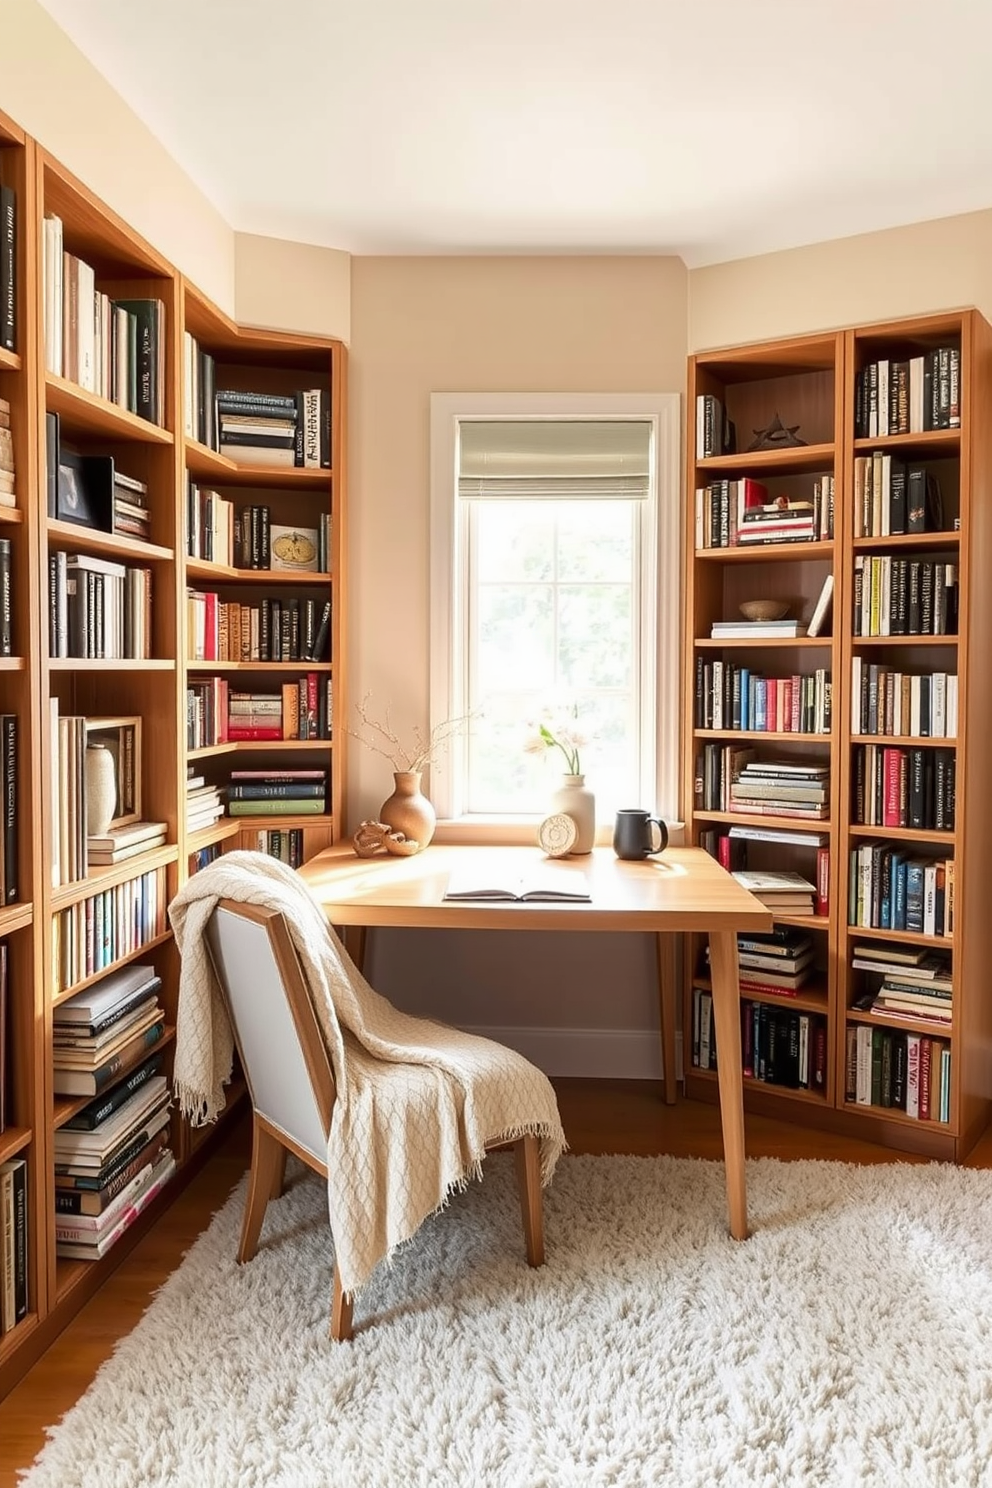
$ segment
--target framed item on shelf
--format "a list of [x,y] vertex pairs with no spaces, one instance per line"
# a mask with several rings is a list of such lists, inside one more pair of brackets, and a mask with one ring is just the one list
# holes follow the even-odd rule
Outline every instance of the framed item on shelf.
[[318,572],[318,542],[319,534],[317,528],[295,527],[272,524],[270,528],[270,568],[274,571]]
[[117,785],[117,803],[108,830],[123,826],[141,819],[141,740],[142,720],[140,716],[90,717],[86,720],[87,744],[103,744],[114,759]]
[[89,492],[83,469],[82,457],[73,451],[64,448],[59,450],[55,516],[57,520],[68,522],[87,527],[96,527],[98,524],[90,502]]

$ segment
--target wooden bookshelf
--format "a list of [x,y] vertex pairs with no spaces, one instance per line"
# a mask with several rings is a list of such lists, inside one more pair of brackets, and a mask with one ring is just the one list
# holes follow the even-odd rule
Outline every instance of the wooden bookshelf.
[[[328,810],[319,817],[294,816],[307,858],[338,838],[342,830],[343,755],[329,739],[187,750],[186,687],[210,668],[188,662],[187,588],[236,589],[257,598],[275,591],[333,597],[330,648],[321,663],[244,663],[228,669],[236,686],[258,674],[267,685],[312,670],[333,688],[333,715],[342,715],[345,503],[345,349],[328,338],[241,328],[184,279],[179,271],[13,122],[0,113],[0,181],[15,188],[17,203],[17,347],[0,350],[0,397],[10,403],[17,503],[0,507],[0,537],[12,543],[12,655],[0,657],[0,713],[17,717],[17,898],[0,906],[0,937],[8,962],[6,1124],[0,1135],[0,1161],[23,1157],[27,1162],[28,1310],[23,1320],[0,1338],[0,1396],[11,1388],[183,1186],[213,1140],[213,1131],[191,1132],[174,1112],[169,1141],[179,1166],[167,1189],[99,1262],[61,1261],[55,1253],[54,1133],[85,1101],[53,1094],[53,1011],[61,1002],[127,964],[148,962],[161,978],[166,1031],[159,1043],[171,1074],[179,965],[164,907],[189,875],[192,856],[205,846],[256,846],[258,827],[282,826],[279,818],[222,818],[213,827],[189,834],[186,828],[186,773],[190,764],[222,783],[231,768],[315,766],[328,771]],[[142,719],[141,817],[166,823],[165,843],[69,882],[52,882],[55,809],[65,788],[52,754],[52,700],[61,714]],[[61,218],[64,250],[92,267],[96,289],[112,298],[160,300],[160,423],[83,386],[46,362],[45,218],[50,213]],[[324,386],[330,396],[332,469],[281,469],[241,464],[187,436],[184,420],[184,338],[187,328],[218,360],[218,385],[274,391]],[[50,559],[61,551],[151,572],[148,657],[50,655]],[[286,525],[317,527],[319,513],[333,513],[330,560],[322,574],[249,572],[187,559],[186,477],[231,493],[238,504],[264,498]],[[81,455],[112,455],[115,467],[147,487],[147,539],[70,521],[47,505],[47,414],[58,414],[61,447]],[[55,927],[69,915],[86,915],[86,902],[153,871],[164,886],[161,922],[137,949],[121,948],[103,968],[65,979],[56,963]],[[245,1086],[235,1078],[227,1109],[234,1113]]]
[[[780,1115],[932,1157],[961,1160],[989,1120],[991,1091],[986,1070],[992,1015],[983,987],[992,931],[980,904],[982,866],[992,842],[987,786],[977,752],[992,728],[992,684],[978,659],[992,629],[992,595],[982,563],[992,537],[992,517],[985,500],[991,445],[982,416],[990,398],[992,331],[978,312],[967,310],[699,354],[690,359],[687,450],[688,519],[686,582],[685,772],[690,841],[711,843],[734,826],[822,833],[830,846],[829,914],[776,921],[805,928],[815,943],[815,973],[792,997],[742,991],[742,999],[818,1014],[826,1025],[826,1062],[820,1089],[798,1089],[749,1077],[745,1082],[748,1109]],[[701,547],[694,520],[694,492],[717,480],[749,477],[776,494],[803,496],[805,480],[827,473],[834,476],[834,525],[831,539],[763,547]],[[703,726],[697,669],[716,662],[779,678],[826,666],[831,675],[831,723],[826,735]],[[830,766],[830,816],[821,820],[734,810],[697,795],[705,749],[751,747],[759,758],[810,759]],[[915,412],[912,432],[866,432],[856,418],[855,399],[880,363],[926,369],[939,347],[955,353],[959,370],[959,425],[925,428]],[[874,734],[853,712],[855,663],[911,677],[957,674],[957,731],[934,737],[907,729]],[[949,960],[953,1015],[948,1024],[868,1010],[866,1003],[883,978],[852,966],[857,944],[937,952]],[[957,570],[957,633],[860,634],[864,563],[886,559],[883,629],[900,629],[897,594],[911,563]],[[866,805],[858,752],[872,745],[897,752],[947,750],[954,769],[953,826],[919,814],[908,822],[893,753],[890,800],[876,819]],[[930,472],[938,478],[943,519],[924,532],[866,528],[866,458],[889,456],[885,479],[902,467]],[[773,598],[788,602],[790,615],[807,623],[826,574],[834,578],[833,604],[823,634],[813,639],[711,639],[711,622],[735,618],[744,599]],[[925,930],[893,920],[900,856],[954,865],[954,936],[945,933],[940,908]],[[944,1107],[922,1119],[893,1104],[892,1061],[908,1057],[907,1035],[930,1040],[932,1058],[949,1049],[950,1084]],[[685,1010],[687,1090],[693,1098],[716,1099],[715,1075],[693,1063],[694,990],[708,987],[698,942],[688,948]],[[715,397],[736,426],[737,451],[702,457],[697,440],[697,396]],[[747,842],[747,867],[792,869],[815,881],[811,848],[754,840]],[[776,414],[810,443],[797,449],[747,452],[747,444]],[[875,1086],[852,1084],[858,1027],[874,1029]],[[865,885],[871,843],[879,843],[876,900]],[[932,873],[935,897],[943,885],[943,868]],[[887,895],[881,893],[882,864],[887,864]],[[885,525],[893,508],[885,485]]]

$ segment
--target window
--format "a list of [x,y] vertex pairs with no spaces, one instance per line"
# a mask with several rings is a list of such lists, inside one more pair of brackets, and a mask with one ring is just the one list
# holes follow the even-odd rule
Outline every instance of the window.
[[680,535],[678,503],[678,395],[611,395],[562,398],[440,394],[432,398],[432,722],[471,713],[471,721],[431,781],[431,795],[442,817],[494,821],[540,817],[566,761],[553,752],[544,760],[524,753],[528,727],[550,708],[575,710],[588,743],[582,749],[582,768],[595,792],[599,819],[606,822],[620,805],[646,805],[674,816],[678,806],[678,670]]

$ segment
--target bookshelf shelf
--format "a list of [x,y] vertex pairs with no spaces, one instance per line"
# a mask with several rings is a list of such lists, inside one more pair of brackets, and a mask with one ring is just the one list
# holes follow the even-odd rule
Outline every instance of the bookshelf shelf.
[[162,867],[167,867],[176,862],[178,847],[166,844],[123,862],[107,866],[91,866],[86,877],[51,890],[50,909],[54,912],[65,908],[117,884],[125,882]]
[[258,570],[240,569],[217,563],[188,558],[186,566],[187,576],[201,582],[231,581],[241,585],[262,585],[267,588],[282,587],[324,587],[331,581],[332,575],[326,572],[310,572],[302,573],[280,570]]
[[53,373],[47,373],[45,383],[46,403],[49,411],[58,413],[68,430],[74,429],[103,436],[108,439],[128,439],[150,444],[167,446],[173,444],[174,436],[170,430],[160,427]]
[[80,658],[48,658],[48,670],[54,674],[61,673],[71,675],[79,674],[112,672],[124,674],[141,673],[169,673],[177,671],[177,664],[174,659],[162,658],[137,659],[123,658],[84,659]]
[[140,564],[159,562],[174,562],[175,554],[172,548],[128,538],[120,535],[104,532],[49,518],[46,527],[49,540],[77,551],[107,556],[115,560]]
[[0,1135],[0,1161],[6,1161],[16,1156],[27,1148],[33,1139],[34,1133],[32,1129],[13,1126],[7,1126]]
[[[816,1005],[828,1032],[826,1094],[806,1096],[800,1109],[816,1124],[935,1157],[962,1160],[992,1114],[982,1051],[992,1043],[992,1009],[983,991],[992,952],[992,926],[982,901],[984,866],[992,849],[992,821],[980,752],[992,731],[992,678],[982,664],[992,626],[992,597],[984,557],[992,540],[992,514],[984,497],[992,465],[992,442],[985,415],[992,392],[992,330],[977,311],[965,310],[698,354],[689,363],[689,485],[711,536],[726,517],[728,488],[755,522],[783,495],[795,510],[809,504],[810,481],[833,476],[833,537],[829,541],[696,550],[696,527],[687,533],[685,712],[697,724],[710,719],[709,706],[697,711],[697,664],[705,657],[704,687],[713,687],[720,658],[770,677],[827,668],[831,681],[830,735],[797,735],[693,727],[687,731],[685,775],[702,794],[685,809],[689,838],[727,856],[742,839],[723,841],[732,825],[818,835],[829,848],[828,916],[813,921],[775,916],[776,924],[814,935],[828,973]],[[829,819],[710,809],[714,760],[724,770],[747,769],[740,749],[752,750],[760,761],[829,767]],[[952,988],[952,1022],[871,1014],[854,1006],[877,988],[871,972],[852,963],[859,943],[936,955]],[[851,729],[855,680],[862,688],[875,665],[922,695],[956,677],[957,727],[952,737],[870,734]],[[884,768],[890,792],[909,792],[897,752],[910,753],[916,770],[954,770],[952,827],[888,827],[858,822],[862,770]],[[876,1099],[872,1106],[851,1095],[851,1060],[868,1058],[856,1042],[859,1027],[891,1055],[898,1041],[923,1039],[919,1069],[928,1069],[944,1104],[921,1118]],[[835,581],[826,634],[812,639],[712,639],[710,624],[736,615],[739,602],[756,595],[785,599],[791,615],[806,621],[827,573]],[[921,634],[855,635],[861,586],[878,583],[871,605],[897,604],[907,576],[919,589]],[[775,414],[811,442],[797,451],[708,454],[767,424]],[[792,869],[813,880],[813,846],[747,839],[747,867]],[[746,1079],[747,1098],[766,1113],[790,1093]],[[687,1073],[687,1092],[713,1099],[712,1073],[694,1066]],[[901,795],[894,817],[933,821],[920,794],[911,803]],[[924,611],[930,582],[949,601],[947,614]],[[732,543],[743,519],[741,505],[730,508]],[[698,947],[690,940],[687,986],[697,968]],[[954,934],[940,935],[951,898]],[[747,481],[764,484],[772,499],[754,495]],[[848,923],[849,915],[873,920],[869,927]],[[908,883],[914,897],[910,912],[903,897]]]
[[23,672],[26,666],[26,661],[24,657],[18,656],[0,657],[0,671],[5,672]]
[[16,373],[20,372],[22,368],[21,356],[16,352],[0,347],[0,371],[7,371]]
[[238,836],[242,829],[238,822],[227,818],[220,818],[217,823],[212,826],[187,834],[187,853],[197,852],[216,843],[222,843]]
[[0,506],[0,523],[7,525],[14,526],[22,524],[24,519],[23,514],[19,509],[2,506]]
[[334,663],[297,660],[295,661],[265,662],[261,661],[242,662],[187,661],[187,669],[188,673],[209,675],[214,674],[241,673],[284,674],[288,672],[313,672],[318,674],[331,675]]
[[51,996],[51,1004],[53,1008],[66,1001],[79,992],[98,983],[110,973],[149,956],[160,946],[168,944],[171,939],[171,930],[152,937],[142,945],[127,954],[117,958],[89,976],[78,979],[69,987]]
[[0,938],[10,935],[20,930],[30,927],[33,921],[33,904],[29,901],[22,901],[13,904],[0,907]]
[[696,469],[705,476],[746,474],[750,475],[767,475],[779,473],[804,473],[833,467],[836,449],[832,443],[818,443],[810,445],[708,457],[696,460]]

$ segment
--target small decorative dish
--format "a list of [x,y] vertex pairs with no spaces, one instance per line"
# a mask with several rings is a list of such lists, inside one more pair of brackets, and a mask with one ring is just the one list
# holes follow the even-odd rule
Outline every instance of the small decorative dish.
[[769,599],[757,599],[742,602],[739,607],[745,618],[751,621],[772,621],[784,618],[788,612],[789,606],[787,602]]

